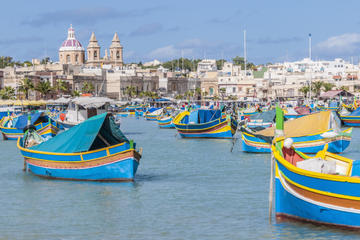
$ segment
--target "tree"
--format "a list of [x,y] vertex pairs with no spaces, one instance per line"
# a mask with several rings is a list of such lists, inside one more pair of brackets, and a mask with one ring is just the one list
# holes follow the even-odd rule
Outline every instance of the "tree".
[[225,88],[220,88],[219,91],[221,95],[222,99],[223,101],[225,96],[226,90]]
[[125,90],[125,93],[130,99],[136,95],[136,88],[133,86],[127,86]]
[[[240,65],[242,70],[246,69],[245,68],[245,61],[243,57],[236,56],[236,57],[232,59],[234,65]],[[251,62],[247,62],[246,66],[248,70],[249,69],[254,69],[256,67],[255,64],[254,64]]]
[[42,81],[40,82],[39,82],[35,88],[35,90],[39,92],[41,94],[41,98],[44,98],[52,89],[51,85],[49,81]]
[[323,86],[323,82],[321,81],[315,81],[317,82],[312,82],[311,87],[311,91],[314,92],[316,97],[318,97],[320,95],[321,89]]
[[348,91],[349,89],[349,87],[347,86],[340,86],[342,87],[338,88],[338,90]]
[[75,97],[79,97],[80,96],[80,92],[76,90],[75,89],[72,93],[72,96]]
[[194,95],[194,92],[189,90],[189,91],[186,92],[185,95],[190,102],[190,97],[191,99]]
[[196,89],[195,87],[195,95],[198,100],[200,96],[200,100],[201,98],[201,88],[197,87]]
[[323,85],[324,91],[326,92],[332,90],[332,89],[335,85],[331,83],[324,82]]
[[84,82],[83,86],[82,87],[82,92],[85,93],[93,93],[95,89],[94,85],[90,82],[86,82],[88,81]]
[[216,60],[217,69],[220,70],[224,69],[223,68],[223,64],[227,61],[224,59],[219,59],[221,60]]
[[66,91],[67,89],[66,82],[64,80],[58,79],[57,78],[55,85],[54,89],[55,89],[58,95],[61,93]]
[[304,86],[298,90],[304,94],[304,97],[306,97],[309,92],[309,87],[307,86]]
[[179,100],[183,99],[184,96],[180,94],[178,95],[177,96],[176,94],[175,99]]
[[46,64],[50,62],[50,58],[48,57],[45,58],[41,60],[41,64]]
[[15,89],[13,87],[7,86],[5,88],[0,90],[0,95],[1,99],[8,100],[6,99],[11,99],[15,97]]
[[27,77],[25,78],[21,81],[19,88],[19,91],[23,92],[25,96],[26,100],[28,100],[29,94],[30,91],[34,89],[34,85],[32,81],[28,78]]

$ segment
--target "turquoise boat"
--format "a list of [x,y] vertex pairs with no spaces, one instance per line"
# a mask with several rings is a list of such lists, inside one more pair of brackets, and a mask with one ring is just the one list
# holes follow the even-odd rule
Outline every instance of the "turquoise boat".
[[42,177],[59,179],[76,180],[103,181],[133,181],[140,161],[141,155],[136,149],[136,144],[125,137],[115,122],[111,114],[104,113],[93,117],[75,126],[44,142],[33,145],[34,134],[25,133],[24,138],[19,139],[17,144],[20,151],[24,158],[26,168],[34,174]]
[[2,121],[0,128],[4,140],[16,140],[23,136],[23,130],[27,125],[28,117],[31,116],[31,124],[35,126],[37,132],[44,137],[51,137],[55,136],[58,132],[61,126],[60,124],[53,120],[47,115],[44,113],[34,113],[32,114],[24,114],[20,116],[12,118],[13,117],[5,117]]
[[287,143],[287,139],[280,137],[273,142],[272,149],[275,161],[275,210],[277,222],[289,219],[345,228],[360,228],[360,161],[350,159],[328,152],[326,147],[321,151],[317,153],[315,157],[308,156]]
[[190,112],[189,111],[185,111],[177,115],[173,121],[174,124],[180,136],[186,138],[232,138],[236,131],[238,124],[235,118],[229,115],[224,114],[219,110],[198,109]]

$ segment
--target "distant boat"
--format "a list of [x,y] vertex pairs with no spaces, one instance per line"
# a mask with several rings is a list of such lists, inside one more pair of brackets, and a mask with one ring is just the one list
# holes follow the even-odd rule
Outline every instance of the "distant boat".
[[58,132],[60,128],[59,124],[44,113],[37,112],[39,113],[25,114],[21,115],[17,117],[7,117],[3,118],[0,126],[0,130],[3,136],[3,140],[16,140],[22,137],[24,128],[27,126],[28,118],[30,117],[31,124],[35,127],[37,132],[44,137],[49,137],[55,136]]
[[277,219],[291,219],[333,226],[356,228],[360,228],[360,161],[350,159],[334,154],[330,153],[325,149],[317,153],[315,157],[311,157],[306,155],[297,149],[287,145],[283,138],[277,138],[272,146],[272,151],[276,162],[275,167],[275,210]]
[[68,102],[69,106],[66,112],[59,115],[58,123],[62,124],[66,128],[70,128],[80,123],[93,116],[107,112],[108,108],[113,101],[114,100],[104,97],[79,97],[72,99]]
[[159,117],[157,121],[160,128],[175,128],[175,126],[173,122],[174,117],[176,117],[178,115],[179,111],[174,111],[170,113],[169,112],[165,113],[163,113],[163,115]]
[[340,117],[345,126],[360,127],[360,108],[357,108],[357,109],[347,115],[340,115]]
[[29,127],[30,131],[25,133],[24,138],[18,139],[18,147],[23,155],[26,166],[32,173],[43,177],[74,180],[113,181],[133,181],[142,155],[134,149],[136,149],[136,144],[126,138],[116,124],[111,114],[105,113],[92,117],[80,124],[68,130],[61,133],[55,137],[36,145],[37,134]]
[[[323,149],[327,143],[329,146],[329,151],[335,153],[343,152],[350,144],[352,132],[352,127],[343,131],[340,130],[339,125],[336,121],[338,118],[335,113],[328,111],[323,111],[321,112],[312,114],[296,119],[285,122],[285,137],[291,137],[294,141],[294,147],[303,152],[308,153],[315,153]],[[271,153],[271,143],[274,136],[274,126],[254,133],[246,130],[242,132],[242,150],[246,152],[261,153]]]
[[144,115],[145,119],[148,120],[153,121],[157,121],[157,120],[161,115],[163,113],[163,109],[161,108],[149,108]]
[[219,110],[198,109],[190,112],[185,111],[177,115],[173,121],[174,125],[181,137],[188,138],[232,138],[236,131],[238,123],[237,123],[236,119],[229,115],[223,113]]

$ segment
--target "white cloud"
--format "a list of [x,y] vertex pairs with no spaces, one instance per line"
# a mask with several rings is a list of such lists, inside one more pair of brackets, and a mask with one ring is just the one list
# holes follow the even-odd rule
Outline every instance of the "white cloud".
[[331,56],[332,55],[343,55],[354,54],[354,52],[358,52],[360,48],[360,34],[358,33],[347,33],[345,34],[331,37],[324,41],[317,44],[316,46],[316,50],[317,50],[322,54]]
[[193,49],[183,49],[177,48],[173,45],[169,45],[167,46],[161,47],[156,49],[152,51],[148,54],[150,58],[166,59],[171,58],[176,58],[181,57],[182,54],[185,57],[193,53]]

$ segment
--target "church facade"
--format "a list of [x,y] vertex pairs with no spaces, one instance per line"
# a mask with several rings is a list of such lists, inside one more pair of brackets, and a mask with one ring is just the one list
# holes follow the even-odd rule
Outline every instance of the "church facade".
[[[64,41],[59,49],[59,61],[61,64],[82,65],[94,66],[101,67],[103,64],[121,67],[123,64],[123,47],[120,43],[120,41],[117,33],[115,33],[109,48],[109,54],[106,48],[104,57],[101,57],[101,50],[97,40],[94,32],[92,33],[86,50],[76,38],[74,29],[71,25],[68,31],[68,35],[66,40]],[[87,54],[87,59],[84,57],[86,56],[85,51]]]

